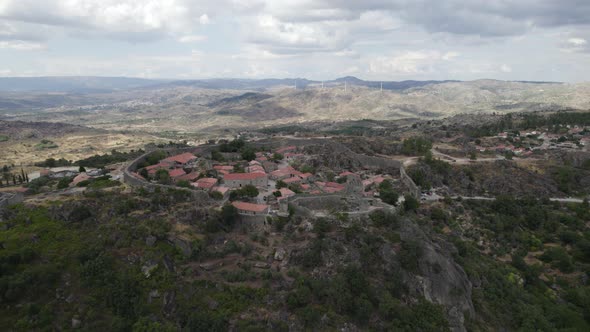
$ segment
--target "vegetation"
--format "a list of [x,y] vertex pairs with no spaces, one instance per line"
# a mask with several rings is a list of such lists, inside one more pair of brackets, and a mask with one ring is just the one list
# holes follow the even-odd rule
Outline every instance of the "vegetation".
[[39,143],[35,145],[36,149],[42,150],[45,149],[51,149],[58,148],[58,145],[52,141],[51,140],[43,139]]
[[423,155],[429,151],[432,147],[432,142],[424,137],[412,137],[404,140],[402,144],[401,153],[407,155]]
[[379,196],[383,202],[388,203],[386,204],[396,205],[399,197],[398,193],[394,191],[392,182],[389,180],[384,180],[384,181],[380,183],[378,188],[379,194]]
[[[132,150],[128,152],[120,152],[116,150],[112,150],[110,154],[98,155],[92,156],[85,159],[80,160],[74,163],[76,165],[82,167],[104,168],[107,165],[128,161],[132,160],[140,156],[146,152],[140,149],[138,150]],[[147,158],[152,161],[150,157]]]
[[246,198],[253,198],[259,195],[259,191],[258,190],[255,186],[251,185],[245,185],[245,186],[239,189],[231,191],[229,199],[233,201],[234,200],[236,200]]

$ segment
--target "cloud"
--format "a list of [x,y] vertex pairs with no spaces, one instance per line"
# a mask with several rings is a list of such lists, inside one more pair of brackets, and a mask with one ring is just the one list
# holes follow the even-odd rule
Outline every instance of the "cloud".
[[564,39],[559,43],[560,51],[568,53],[590,53],[590,30],[587,32],[583,32],[569,33],[564,36],[560,36]]
[[381,56],[371,59],[368,64],[370,73],[376,74],[403,75],[427,74],[436,72],[441,64],[448,62],[460,55],[455,52],[450,52],[442,53],[438,51],[408,51],[402,53],[390,56]]
[[210,19],[207,14],[202,14],[199,18],[199,23],[202,25],[206,25],[211,23]]
[[194,43],[203,41],[207,40],[207,36],[197,35],[186,35],[179,38],[178,41],[182,43]]
[[570,38],[566,41],[570,44],[576,46],[582,46],[587,44],[588,43],[587,40],[586,40],[582,38]]
[[144,40],[154,40],[170,34],[184,34],[199,25],[210,23],[209,15],[202,12],[202,8],[194,5],[191,1],[177,0],[59,0],[52,1],[30,0],[2,0],[0,4],[0,20],[60,27],[80,35],[104,36],[117,39]]

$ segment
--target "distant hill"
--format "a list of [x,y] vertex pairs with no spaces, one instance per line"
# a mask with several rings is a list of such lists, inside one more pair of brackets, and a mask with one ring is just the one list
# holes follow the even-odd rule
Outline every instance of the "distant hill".
[[208,89],[255,90],[263,90],[280,87],[296,87],[300,89],[315,85],[333,86],[347,84],[353,86],[360,86],[378,88],[383,84],[383,90],[401,90],[433,84],[437,84],[456,81],[415,81],[411,80],[403,81],[366,81],[355,77],[349,76],[326,81],[316,81],[303,78],[265,79],[236,79],[232,78],[222,79],[176,80],[160,80],[123,77],[105,77],[81,76],[79,77],[0,77],[0,92],[56,92],[79,93],[100,93],[124,90],[139,89],[157,89],[175,87],[186,87]]
[[108,92],[112,91],[139,88],[160,84],[165,81],[136,78],[120,77],[96,77],[92,76],[84,77],[0,77],[0,91],[17,92],[63,92],[86,93]]

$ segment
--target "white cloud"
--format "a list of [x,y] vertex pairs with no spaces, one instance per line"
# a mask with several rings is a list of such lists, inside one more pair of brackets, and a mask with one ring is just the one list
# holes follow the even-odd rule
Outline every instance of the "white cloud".
[[24,0],[1,0],[0,5],[0,19],[16,22],[23,22],[61,27],[71,32],[85,32],[91,35],[102,35],[118,39],[143,40],[153,40],[169,34],[185,34],[196,26],[210,23],[209,16],[201,10],[205,10],[186,0],[64,0],[46,1]]
[[568,43],[573,45],[578,46],[586,45],[587,43],[587,41],[585,39],[581,38],[569,38],[567,41]]
[[198,35],[186,35],[179,38],[178,41],[182,43],[194,43],[203,41],[207,40],[207,37],[206,36]]
[[512,68],[509,65],[503,64],[500,67],[500,71],[504,73],[510,73],[512,72]]
[[211,24],[210,19],[207,14],[202,14],[199,18],[199,23],[203,25]]
[[17,40],[11,40],[9,41],[0,41],[0,49],[10,49],[22,51],[30,51],[41,50],[45,49],[45,45],[39,43]]

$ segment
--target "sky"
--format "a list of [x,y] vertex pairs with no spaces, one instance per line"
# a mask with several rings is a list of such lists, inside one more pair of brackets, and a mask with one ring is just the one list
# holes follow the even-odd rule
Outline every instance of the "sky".
[[118,76],[179,79],[222,78],[278,78],[295,77],[324,80],[350,75],[369,80],[471,80],[485,78],[495,79],[576,82],[590,81],[590,0],[267,0],[0,0],[0,76]]

